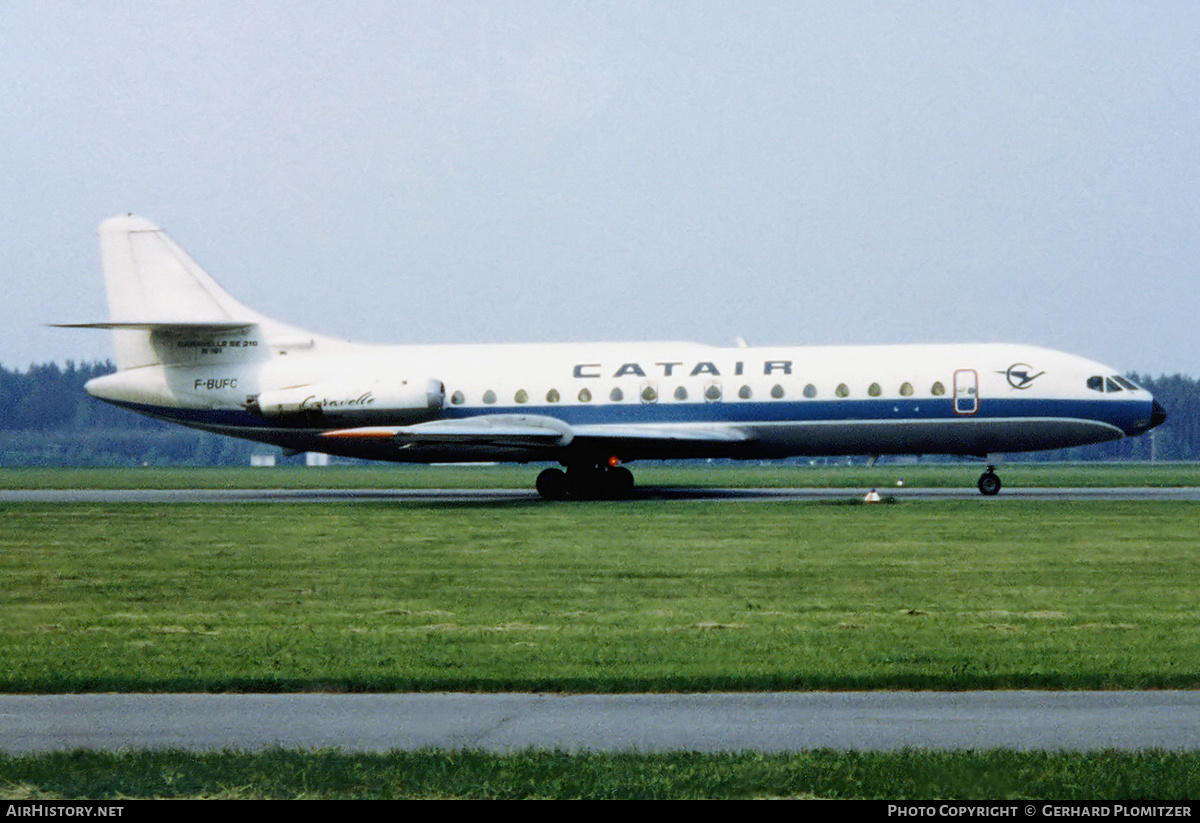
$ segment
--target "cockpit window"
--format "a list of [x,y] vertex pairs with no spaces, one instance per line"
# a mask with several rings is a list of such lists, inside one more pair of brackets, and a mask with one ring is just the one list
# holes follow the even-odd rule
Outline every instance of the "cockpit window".
[[1088,389],[1099,392],[1111,393],[1118,392],[1125,390],[1138,391],[1138,386],[1124,377],[1116,375],[1106,377],[1102,376],[1093,376],[1088,378],[1087,384]]

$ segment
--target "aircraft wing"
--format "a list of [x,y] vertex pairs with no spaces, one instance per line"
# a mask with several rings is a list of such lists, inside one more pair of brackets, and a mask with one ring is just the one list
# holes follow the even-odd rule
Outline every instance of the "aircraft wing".
[[322,437],[344,440],[370,440],[389,439],[404,447],[438,446],[509,447],[552,448],[573,445],[620,452],[624,449],[639,450],[654,446],[665,446],[685,449],[691,445],[735,445],[755,440],[753,433],[736,426],[706,424],[654,425],[626,424],[590,424],[571,426],[556,418],[537,415],[483,415],[469,418],[441,420],[406,426],[384,426],[360,427],[323,432]]
[[735,456],[740,453],[756,439],[754,432],[745,428],[728,424],[590,424],[575,427],[572,447],[585,453],[613,455],[624,461],[648,458],[714,456]]
[[387,426],[361,427],[323,432],[322,437],[345,440],[391,439],[401,445],[426,446],[564,446],[570,444],[573,434],[569,426],[555,418],[533,415],[484,415],[469,418],[441,420],[407,426]]
[[583,440],[591,441],[645,443],[706,443],[713,444],[722,443],[733,444],[754,440],[754,434],[739,426],[711,424],[692,425],[688,424],[669,425],[617,424],[591,424],[573,427],[576,442]]

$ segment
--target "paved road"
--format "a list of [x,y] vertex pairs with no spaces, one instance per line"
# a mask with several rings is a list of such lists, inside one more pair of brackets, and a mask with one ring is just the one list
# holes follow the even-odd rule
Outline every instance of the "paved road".
[[16,753],[82,748],[161,748],[258,750],[273,746],[375,751],[432,747],[510,751],[526,749],[596,750],[781,751],[829,748],[840,750],[890,750],[907,747],[945,750],[1003,748],[1027,750],[1200,749],[1200,692],[898,692],[668,695],[394,694],[368,695],[118,695],[0,696],[0,750]]
[[[539,501],[536,491],[524,489],[302,489],[231,489],[121,490],[64,489],[60,490],[0,490],[0,503],[36,502],[69,503],[141,502],[150,503],[306,502],[358,502],[374,500],[405,502],[470,503],[490,504]],[[992,504],[1022,500],[1167,500],[1200,501],[1200,487],[1161,488],[1157,487],[1006,489],[995,498],[985,498],[974,489],[940,488],[880,489],[881,493],[903,500],[930,499],[960,499]],[[792,488],[746,489],[705,488],[647,488],[637,490],[636,498],[647,500],[740,501],[795,500],[842,500],[861,497],[867,490]]]

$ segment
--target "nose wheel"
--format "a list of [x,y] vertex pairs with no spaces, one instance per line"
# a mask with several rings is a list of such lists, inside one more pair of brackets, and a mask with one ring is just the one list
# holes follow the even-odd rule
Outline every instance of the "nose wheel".
[[993,496],[999,493],[1002,486],[1001,480],[994,470],[995,466],[988,466],[987,470],[980,476],[977,485],[980,493],[986,496]]

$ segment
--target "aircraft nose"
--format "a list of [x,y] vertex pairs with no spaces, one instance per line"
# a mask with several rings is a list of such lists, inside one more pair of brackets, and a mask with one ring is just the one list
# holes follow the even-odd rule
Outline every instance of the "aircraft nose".
[[1153,401],[1151,419],[1149,428],[1153,428],[1162,424],[1167,419],[1167,411],[1157,400]]
[[1167,413],[1164,407],[1156,400],[1152,400],[1150,415],[1148,419],[1139,415],[1138,419],[1130,424],[1126,431],[1127,436],[1134,436],[1142,434],[1162,424],[1167,419]]

